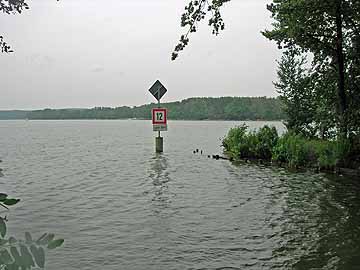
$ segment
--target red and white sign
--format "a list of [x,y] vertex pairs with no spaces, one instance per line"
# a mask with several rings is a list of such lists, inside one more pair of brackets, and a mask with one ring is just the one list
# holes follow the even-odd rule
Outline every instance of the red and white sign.
[[155,108],[153,109],[152,110],[152,121],[153,125],[167,125],[167,109],[161,108]]

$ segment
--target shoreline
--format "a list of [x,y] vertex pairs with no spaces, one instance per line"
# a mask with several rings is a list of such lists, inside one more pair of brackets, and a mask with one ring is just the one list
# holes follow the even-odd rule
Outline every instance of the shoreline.
[[[102,120],[109,121],[151,121],[151,119],[111,119],[103,118],[105,119],[97,118],[87,118],[89,119],[83,118],[85,119],[79,118],[75,118],[71,119],[67,118],[68,119],[0,119],[0,121],[83,121],[81,120],[88,121],[104,121]],[[210,122],[220,122],[218,121],[225,122],[281,122],[285,121],[283,119],[277,120],[239,120],[219,119],[204,119],[200,120],[194,119],[168,119],[169,122],[174,121],[189,121]]]
[[360,179],[360,169],[356,169],[343,167],[336,167],[332,169],[327,169],[314,166],[301,166],[294,168],[288,166],[285,162],[283,163],[270,160],[267,160],[259,158],[241,158],[237,157],[234,153],[228,151],[224,151],[224,155],[229,158],[227,159],[231,162],[239,164],[243,164],[264,165],[270,167],[284,168],[284,169],[295,172],[309,171],[315,173],[324,173],[334,175],[351,177],[355,177]]

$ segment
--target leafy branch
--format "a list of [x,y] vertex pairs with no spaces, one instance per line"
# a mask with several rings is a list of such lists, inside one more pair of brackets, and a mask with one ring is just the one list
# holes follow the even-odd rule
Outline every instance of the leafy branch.
[[[28,10],[29,9],[29,5],[27,4],[26,0],[0,0],[0,14],[2,11],[2,13],[10,15],[21,14],[24,10]],[[12,53],[13,51],[10,46],[9,44],[4,41],[3,36],[0,36],[0,49],[1,53]]]
[[176,45],[171,57],[173,61],[178,57],[180,52],[189,44],[189,35],[197,31],[198,23],[205,19],[207,14],[210,12],[211,14],[208,24],[213,29],[212,32],[214,35],[218,35],[220,31],[225,29],[225,25],[221,15],[220,10],[224,3],[231,0],[213,0],[210,2],[207,0],[193,0],[185,7],[185,11],[181,18],[181,27],[188,27],[187,32],[181,36],[178,44]]
[[[51,250],[61,246],[64,242],[64,239],[55,239],[55,235],[50,233],[44,233],[41,237],[34,241],[32,236],[29,232],[25,232],[24,240],[20,240],[13,237],[6,238],[7,228],[6,224],[7,220],[6,216],[4,217],[0,217],[0,270],[19,270],[43,269],[45,266],[45,249]],[[8,198],[8,195],[4,193],[0,193],[0,205],[8,211],[10,206],[17,204],[20,200],[18,199]]]
[[[29,7],[25,0],[0,0],[0,12],[7,14],[15,14],[19,13],[20,14],[25,10],[29,9]],[[2,35],[1,37],[0,35],[0,49],[1,53],[12,53],[13,51],[10,46],[10,45],[5,42]]]

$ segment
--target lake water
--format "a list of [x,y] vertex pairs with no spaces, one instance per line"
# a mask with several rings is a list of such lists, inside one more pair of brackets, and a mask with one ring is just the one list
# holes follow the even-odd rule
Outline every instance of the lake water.
[[[241,122],[207,122],[175,121],[169,123],[169,131],[164,134],[164,155],[154,154],[154,136],[150,121],[0,121],[0,166],[5,176],[0,177],[1,191],[23,200],[8,213],[10,233],[22,238],[23,232],[29,231],[38,236],[44,232],[54,232],[57,236],[67,239],[64,246],[47,254],[47,270],[100,269],[104,270],[133,269],[140,270],[205,269],[360,269],[360,187],[357,181],[343,177],[309,173],[291,173],[283,169],[249,164],[234,164],[228,161],[207,159],[207,155],[221,153],[221,139],[229,129]],[[249,127],[255,128],[265,124],[261,122],[248,122]],[[192,154],[195,148],[204,150],[204,155]],[[282,123],[269,123],[283,131]]]

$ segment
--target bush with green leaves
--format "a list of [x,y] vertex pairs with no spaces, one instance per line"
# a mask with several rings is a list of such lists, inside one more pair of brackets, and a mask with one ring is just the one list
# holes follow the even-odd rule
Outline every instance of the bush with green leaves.
[[272,160],[277,162],[284,163],[288,164],[289,167],[302,167],[314,161],[314,153],[312,147],[308,147],[310,146],[305,138],[299,134],[291,133],[293,132],[288,132],[281,137],[276,145],[273,149],[272,154]]
[[257,139],[255,148],[255,152],[257,157],[263,159],[271,159],[272,157],[272,149],[274,148],[278,141],[279,137],[276,128],[265,125],[265,126],[261,128],[256,132],[253,133],[253,136]]
[[257,131],[248,131],[247,125],[243,125],[231,129],[223,141],[223,148],[235,158],[246,159],[258,159],[271,160],[277,163],[284,164],[289,167],[293,168],[306,167],[315,167],[319,169],[334,170],[338,165],[343,165],[349,154],[352,147],[349,139],[325,140],[316,138],[310,139],[301,134],[297,134],[290,131],[279,137],[275,127],[264,126]]
[[[51,250],[60,246],[64,243],[64,239],[55,239],[55,235],[50,233],[45,233],[39,238],[35,240],[29,232],[25,232],[24,240],[13,237],[7,237],[7,225],[6,227],[7,217],[0,217],[0,270],[20,270],[43,269],[45,266],[45,249]],[[0,193],[0,206],[7,210],[12,206],[16,204],[20,201],[19,199],[9,198],[7,194]]]
[[342,164],[344,159],[347,157],[349,150],[351,146],[348,140],[331,140],[309,139],[299,134],[295,134],[291,132],[288,132],[280,138],[273,150],[272,160],[277,162],[284,163],[293,168],[302,167],[316,167],[320,169],[324,169],[331,170],[340,164]]
[[235,156],[239,156],[241,157],[243,152],[245,151],[244,147],[248,147],[245,144],[245,138],[247,135],[247,130],[248,126],[244,124],[237,127],[231,128],[226,137],[223,139],[222,144],[226,151],[227,151]]
[[227,136],[223,141],[223,145],[226,150],[231,153],[237,157],[244,158],[253,158],[270,160],[272,156],[272,149],[276,144],[278,140],[278,135],[277,131],[275,127],[264,126],[257,131],[248,132],[248,127],[244,123],[243,125],[233,128],[229,132]]

